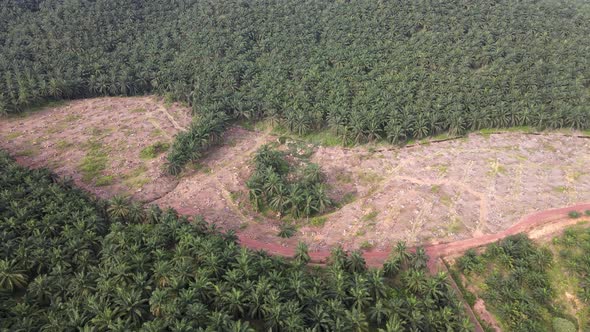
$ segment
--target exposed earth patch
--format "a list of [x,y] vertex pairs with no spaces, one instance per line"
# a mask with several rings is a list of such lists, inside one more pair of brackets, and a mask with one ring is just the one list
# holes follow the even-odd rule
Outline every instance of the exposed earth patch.
[[567,134],[545,133],[538,135],[510,132],[494,134],[474,133],[465,138],[401,148],[378,145],[366,145],[353,148],[303,146],[314,149],[311,161],[321,166],[330,186],[330,196],[340,204],[339,208],[323,216],[298,221],[299,231],[292,239],[277,238],[280,222],[277,216],[252,211],[245,184],[252,171],[251,159],[254,152],[264,144],[280,141],[277,136],[236,127],[228,129],[221,146],[213,148],[195,168],[190,168],[179,177],[167,176],[163,169],[166,148],[176,133],[190,124],[190,111],[178,105],[166,105],[152,97],[81,99],[21,117],[0,120],[1,146],[18,157],[19,162],[35,167],[47,166],[60,175],[71,176],[78,185],[102,197],[124,193],[144,202],[177,208],[181,213],[198,214],[226,229],[233,229],[252,239],[290,246],[301,240],[307,242],[311,249],[328,248],[340,243],[347,248],[387,248],[400,239],[412,244],[446,242],[499,232],[518,221],[521,216],[538,211],[590,200],[590,139]]

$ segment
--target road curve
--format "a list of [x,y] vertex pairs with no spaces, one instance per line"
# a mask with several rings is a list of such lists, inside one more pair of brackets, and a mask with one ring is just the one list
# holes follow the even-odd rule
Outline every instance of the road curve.
[[[431,262],[441,257],[463,253],[469,249],[480,247],[502,239],[509,236],[524,232],[529,232],[535,229],[551,224],[560,228],[564,228],[572,225],[572,219],[567,216],[568,212],[573,211],[583,212],[590,209],[590,202],[585,202],[565,207],[545,210],[533,213],[521,218],[518,222],[506,229],[497,233],[451,242],[444,243],[428,244],[424,245]],[[288,257],[294,257],[296,248],[283,246],[276,243],[268,243],[252,239],[243,234],[237,233],[240,245],[255,250],[263,250],[273,255]],[[390,250],[370,250],[363,253],[365,259],[368,265],[373,267],[377,267],[382,265],[389,255]],[[311,263],[322,264],[326,263],[330,253],[329,249],[320,251],[310,251]],[[178,209],[179,214],[194,215],[189,209]]]

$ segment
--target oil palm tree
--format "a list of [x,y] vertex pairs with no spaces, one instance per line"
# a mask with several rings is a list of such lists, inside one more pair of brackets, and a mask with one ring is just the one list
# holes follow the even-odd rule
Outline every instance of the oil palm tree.
[[26,287],[28,278],[24,270],[20,270],[15,260],[9,261],[5,259],[0,259],[0,290],[11,292]]

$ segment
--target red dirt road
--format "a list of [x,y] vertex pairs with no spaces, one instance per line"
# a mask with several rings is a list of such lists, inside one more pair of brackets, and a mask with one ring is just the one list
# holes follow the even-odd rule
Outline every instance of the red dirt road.
[[[535,229],[541,228],[551,225],[552,229],[561,229],[571,225],[573,220],[567,216],[568,212],[575,210],[581,212],[586,210],[590,210],[590,203],[581,203],[561,208],[546,210],[531,214],[524,217],[514,225],[503,231],[493,234],[489,234],[473,238],[448,243],[430,244],[425,245],[426,251],[430,258],[432,264],[438,258],[463,253],[469,249],[483,246],[513,235],[524,232],[529,232]],[[275,243],[267,243],[251,239],[242,234],[238,234],[240,244],[254,250],[263,250],[273,255],[277,255],[287,257],[292,257],[295,253],[295,248],[282,246]],[[380,251],[368,251],[364,252],[364,256],[369,266],[381,266],[387,258],[390,252],[389,250],[382,250]],[[312,263],[316,263],[320,264],[325,263],[330,254],[330,251],[313,251],[309,253]],[[179,213],[187,214],[191,214],[190,211],[179,211]],[[576,220],[583,221],[583,217]]]

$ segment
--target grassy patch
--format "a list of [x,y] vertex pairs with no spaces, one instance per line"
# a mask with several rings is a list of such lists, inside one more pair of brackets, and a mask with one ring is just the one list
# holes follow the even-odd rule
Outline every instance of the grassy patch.
[[111,185],[114,181],[114,177],[111,175],[107,175],[109,176],[99,176],[95,181],[95,185],[100,187],[101,186],[106,186]]
[[360,249],[365,250],[369,250],[373,248],[374,246],[370,241],[366,240],[362,242],[360,246]]
[[87,148],[86,155],[81,161],[79,165],[79,170],[82,175],[82,180],[86,182],[92,181],[97,178],[104,169],[106,169],[108,158],[106,152],[102,149],[102,145],[98,141],[89,140],[86,145]]
[[322,217],[315,217],[310,219],[310,224],[313,226],[320,227],[324,225],[327,220],[328,219],[324,216],[320,216]]
[[137,189],[142,187],[146,184],[150,182],[150,179],[146,177],[142,176],[137,176],[139,177],[135,177],[127,179],[123,181],[123,184],[131,189]]
[[440,176],[443,176],[447,174],[449,166],[447,165],[441,164],[436,166],[438,172]]
[[57,150],[65,150],[73,146],[73,143],[62,139],[62,140],[57,141],[55,146]]
[[444,194],[440,196],[440,200],[442,204],[446,206],[450,206],[452,202],[452,197],[448,195],[444,195]]
[[190,167],[196,171],[200,171],[207,174],[212,173],[212,169],[204,164],[197,162],[193,162],[188,165],[192,166]]
[[360,181],[367,184],[373,184],[381,181],[383,178],[382,176],[374,172],[370,171],[364,171],[366,172],[361,172],[358,176]]
[[350,173],[346,172],[339,172],[336,176],[336,180],[341,183],[352,183],[352,177]]
[[362,221],[365,222],[374,222],[379,213],[379,212],[375,210],[371,210],[371,211],[362,217]]
[[339,206],[341,207],[348,204],[353,202],[355,200],[356,196],[357,195],[353,192],[347,192],[338,203]]
[[82,116],[78,114],[70,114],[66,116],[65,116],[63,121],[66,122],[74,122],[82,118]]
[[526,133],[532,133],[536,132],[535,128],[528,126],[516,126],[518,127],[500,128],[485,128],[478,131],[476,133],[481,135],[487,138],[492,134],[497,133],[507,132]]
[[146,109],[144,108],[135,108],[131,110],[130,109],[130,113],[145,113],[146,111]]
[[57,124],[48,128],[47,127],[46,133],[49,134],[53,134],[61,132],[65,130],[68,126],[66,123],[59,123],[61,124]]
[[15,131],[10,133],[5,136],[5,139],[10,140],[14,139],[18,137],[22,136],[23,133],[18,131]]
[[90,135],[96,137],[102,136],[112,131],[112,129],[110,128],[91,127],[90,127],[85,131]]
[[506,168],[501,164],[500,164],[498,160],[494,160],[490,162],[490,169],[488,172],[489,175],[495,176],[497,175],[506,173]]
[[555,186],[557,187],[553,187],[553,190],[559,193],[564,193],[568,191],[568,187],[566,186]]
[[339,137],[328,130],[321,130],[323,131],[313,132],[302,137],[304,140],[310,143],[317,145],[330,147],[337,146],[342,146],[342,141]]
[[31,113],[37,112],[48,108],[52,108],[59,107],[64,105],[68,102],[64,100],[59,100],[57,101],[47,101],[36,104],[28,108],[25,112],[19,113],[20,114],[18,115],[23,117],[28,115]]
[[158,137],[162,135],[163,133],[161,129],[158,128],[154,129],[154,130],[150,132],[150,137]]
[[147,168],[143,163],[141,165],[134,169],[130,172],[121,176],[123,180],[123,184],[129,188],[133,189],[137,189],[148,183],[149,183],[150,179],[145,175],[146,170],[147,172]]
[[447,226],[447,232],[451,234],[456,234],[463,230],[464,226],[460,218],[456,217],[455,216]]
[[431,193],[438,194],[441,190],[441,186],[439,185],[435,185],[431,186],[431,190],[430,188]]
[[17,156],[22,156],[31,157],[36,155],[40,152],[39,148],[35,147],[29,147],[16,153]]
[[152,159],[163,153],[168,150],[170,146],[168,143],[162,142],[157,142],[145,148],[140,151],[140,158],[143,159]]

